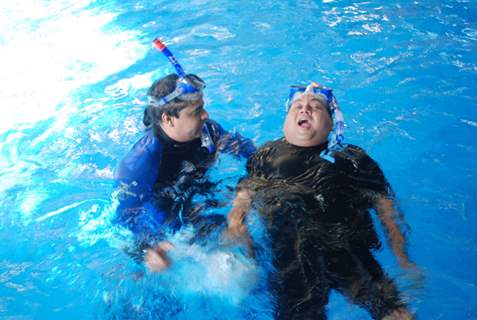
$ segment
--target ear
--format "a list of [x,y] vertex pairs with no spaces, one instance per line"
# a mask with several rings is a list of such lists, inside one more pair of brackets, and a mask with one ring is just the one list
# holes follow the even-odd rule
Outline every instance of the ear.
[[173,117],[165,113],[162,113],[161,118],[162,123],[169,126],[173,127],[174,125],[173,121]]

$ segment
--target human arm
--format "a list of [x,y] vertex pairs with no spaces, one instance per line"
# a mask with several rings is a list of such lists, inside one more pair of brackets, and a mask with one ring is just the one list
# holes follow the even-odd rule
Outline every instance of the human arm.
[[167,241],[156,242],[160,239],[164,238],[164,228],[163,224],[165,219],[166,213],[157,208],[155,204],[150,201],[142,201],[141,197],[130,191],[126,192],[121,190],[118,194],[121,199],[117,208],[115,222],[125,227],[131,231],[133,235],[133,243],[124,248],[125,252],[134,259],[137,263],[144,263],[148,270],[152,272],[156,272],[164,270],[170,265],[170,261],[167,256],[167,252],[174,247]]
[[116,209],[115,222],[129,229],[133,233],[134,243],[124,251],[138,262],[144,262],[150,271],[159,271],[168,266],[169,262],[166,255],[166,251],[170,250],[171,246],[162,242],[156,242],[164,237],[164,224],[167,214],[158,207],[153,188],[155,182],[159,173],[159,168],[162,155],[162,147],[150,130],[139,140],[122,160],[115,172],[116,190],[116,197],[119,203]]
[[235,198],[233,202],[233,206],[227,217],[228,226],[226,230],[227,234],[231,237],[238,238],[242,237],[248,233],[244,220],[250,208],[251,202],[251,193],[247,190],[241,190],[237,192],[237,193]]
[[164,220],[166,214],[155,205],[156,201],[153,188],[159,174],[159,168],[162,156],[162,146],[154,136],[151,130],[148,130],[142,138],[134,144],[131,149],[121,161],[116,169],[114,174],[117,199],[119,203],[116,209],[116,221],[129,229],[135,234],[142,233],[145,225],[155,222],[154,224],[161,224]]
[[228,227],[224,233],[226,239],[230,241],[245,243],[251,256],[252,254],[252,241],[245,220],[251,209],[252,203],[259,193],[266,192],[269,185],[269,182],[263,174],[263,164],[267,151],[260,147],[248,160],[246,166],[247,176],[239,182],[236,189],[237,191],[232,207],[227,217]]
[[376,199],[374,204],[376,211],[378,217],[386,231],[390,245],[401,267],[408,269],[415,266],[410,260],[406,249],[407,245],[405,234],[402,229],[405,224],[402,214],[396,209],[393,200],[383,196],[381,196]]
[[352,167],[351,179],[359,188],[361,195],[368,203],[370,208],[375,209],[377,216],[384,228],[389,244],[401,267],[406,268],[410,268],[414,266],[409,257],[407,251],[407,242],[405,230],[409,228],[401,212],[396,208],[395,195],[390,184],[379,166],[365,151],[358,147],[350,145],[347,149],[350,156]]
[[235,198],[233,202],[232,208],[229,213],[227,217],[227,228],[224,233],[224,237],[228,243],[233,243],[239,242],[245,244],[250,254],[251,252],[251,239],[245,223],[245,219],[250,209],[253,195],[252,191],[247,189],[240,189],[237,193]]
[[242,135],[237,132],[229,132],[224,129],[221,125],[216,122],[212,120],[208,120],[206,124],[208,127],[214,141],[217,147],[218,151],[249,159],[252,154],[256,151],[256,147],[251,139],[243,137]]
[[167,241],[158,241],[164,238],[165,234],[164,229],[164,221],[167,213],[157,208],[156,205],[149,200],[142,201],[141,197],[130,191],[125,194],[121,195],[122,200],[116,210],[116,222],[129,229],[133,235],[133,244],[124,249],[126,253],[139,263],[144,263],[148,270],[152,272],[157,272],[165,270],[171,263],[166,253],[174,247]]

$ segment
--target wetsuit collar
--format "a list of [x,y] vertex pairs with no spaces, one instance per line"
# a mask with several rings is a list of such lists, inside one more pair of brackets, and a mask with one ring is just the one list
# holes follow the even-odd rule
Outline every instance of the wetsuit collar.
[[327,141],[318,145],[306,147],[302,146],[297,146],[288,142],[284,137],[283,140],[283,141],[289,145],[290,145],[298,149],[307,150],[313,150],[319,152],[321,152],[327,148],[329,142]]
[[200,142],[200,138],[195,139],[191,141],[183,142],[179,142],[174,140],[167,135],[164,131],[161,126],[156,126],[157,129],[155,133],[160,141],[162,142],[164,147],[169,148],[175,148],[179,149],[186,148],[193,145],[198,143],[199,140]]

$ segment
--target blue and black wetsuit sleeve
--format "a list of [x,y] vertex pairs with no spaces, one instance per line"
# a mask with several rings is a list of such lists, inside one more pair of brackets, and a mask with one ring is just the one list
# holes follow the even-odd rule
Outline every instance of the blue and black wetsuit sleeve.
[[225,130],[222,126],[215,121],[209,119],[206,123],[207,126],[218,151],[234,155],[238,157],[242,157],[248,160],[256,150],[256,148],[252,140],[244,137],[237,132],[229,132]]
[[153,189],[159,173],[160,164],[162,156],[162,146],[158,140],[154,137],[152,131],[149,130],[133,147],[120,163],[115,173],[115,180],[119,204],[116,210],[116,222],[132,231],[137,241],[142,243],[147,242],[151,239],[158,236],[162,231],[163,227],[162,225],[166,217],[166,213],[158,208],[156,202],[156,198]]

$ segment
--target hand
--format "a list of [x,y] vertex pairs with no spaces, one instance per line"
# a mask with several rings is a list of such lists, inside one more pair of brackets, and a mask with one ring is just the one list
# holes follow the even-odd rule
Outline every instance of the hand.
[[155,248],[150,248],[146,250],[145,259],[145,264],[147,268],[150,272],[159,272],[163,271],[169,267],[171,263],[170,259],[167,256],[167,252],[174,248],[174,247],[171,243],[167,241],[163,241],[158,244]]
[[390,314],[382,318],[382,320],[410,320],[414,319],[414,317],[409,311],[404,308],[400,308],[396,309]]
[[406,269],[406,273],[402,277],[408,281],[409,281],[409,286],[414,290],[421,290],[424,288],[425,284],[425,274],[423,270],[414,264],[412,262]]
[[407,270],[412,270],[417,268],[417,266],[411,261],[409,259],[406,254],[401,254],[396,256],[399,264],[402,269]]

